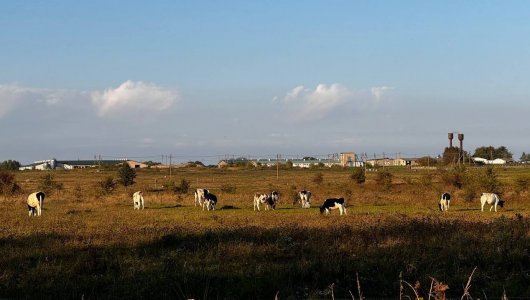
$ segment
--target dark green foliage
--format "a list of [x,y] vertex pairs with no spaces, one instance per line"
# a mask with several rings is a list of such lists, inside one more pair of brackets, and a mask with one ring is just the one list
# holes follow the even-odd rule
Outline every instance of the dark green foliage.
[[460,153],[460,148],[456,147],[446,147],[443,154],[443,163],[446,165],[450,164],[454,164],[458,163],[461,158]]
[[530,177],[528,176],[520,176],[515,179],[515,190],[517,194],[524,193],[522,192],[527,192],[530,186]]
[[484,169],[484,173],[480,175],[480,184],[483,189],[487,192],[493,193],[502,194],[502,187],[497,174],[493,166],[489,166]]
[[21,165],[18,161],[14,160],[7,160],[0,163],[0,169],[5,170],[14,171],[18,170]]
[[63,189],[63,184],[54,180],[54,176],[50,173],[46,173],[39,178],[38,189],[43,192],[47,195],[52,195],[54,192],[59,191]]
[[15,177],[11,173],[4,171],[0,171],[0,195],[7,196],[11,196],[16,194],[20,192],[21,191],[21,187],[16,183]]
[[114,192],[117,186],[117,183],[112,176],[108,176],[97,184],[101,193],[105,195],[112,194],[110,193]]
[[507,160],[511,160],[512,158],[512,154],[505,146],[501,146],[497,148],[496,148],[492,146],[483,146],[476,148],[474,153],[473,156],[476,157],[484,158],[490,160],[496,159],[499,158]]
[[365,183],[366,179],[365,169],[363,168],[355,167],[357,168],[353,168],[353,171],[350,177],[352,180],[358,184],[362,184]]
[[448,170],[441,170],[441,178],[443,182],[447,185],[455,187],[459,189],[462,189],[464,185],[466,178],[466,168],[463,166],[458,166]]
[[376,183],[380,186],[382,190],[387,191],[391,190],[392,185],[393,174],[388,171],[384,170],[380,170],[377,174],[376,181]]
[[523,152],[520,158],[520,160],[526,162],[530,161],[530,153],[526,154],[528,153]]
[[180,183],[178,186],[174,186],[173,191],[175,193],[179,195],[183,195],[188,193],[190,188],[190,182],[185,179],[181,179]]
[[131,168],[128,163],[124,163],[119,166],[117,173],[118,181],[121,185],[122,185],[126,187],[135,184],[134,180],[136,176],[136,172],[135,169]]

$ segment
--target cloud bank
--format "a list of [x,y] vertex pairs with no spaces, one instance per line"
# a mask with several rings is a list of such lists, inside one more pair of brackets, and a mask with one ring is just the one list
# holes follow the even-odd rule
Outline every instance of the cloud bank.
[[335,83],[330,85],[322,84],[317,85],[314,89],[305,88],[304,86],[298,86],[287,92],[281,101],[278,97],[273,98],[273,102],[280,102],[290,110],[291,110],[297,120],[308,120],[321,119],[338,109],[345,103],[348,101],[352,94],[348,89],[339,84]]
[[159,112],[167,109],[173,105],[178,99],[178,94],[176,91],[163,88],[157,85],[145,83],[141,81],[136,82],[128,80],[116,88],[107,89],[103,92],[97,91],[92,93],[92,102],[99,116],[106,116],[134,111],[144,111]]
[[55,89],[57,90],[24,87],[17,84],[8,84],[4,85],[0,85],[0,118],[1,118],[20,107],[27,105],[42,104],[50,106],[58,104],[71,95],[72,92],[65,90]]

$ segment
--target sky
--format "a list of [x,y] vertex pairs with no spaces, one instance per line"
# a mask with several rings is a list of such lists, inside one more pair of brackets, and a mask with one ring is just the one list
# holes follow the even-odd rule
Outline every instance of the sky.
[[199,160],[213,163],[226,156],[270,157],[283,156],[325,156],[331,153],[350,152],[408,156],[439,155],[448,144],[447,132],[465,133],[464,148],[469,152],[480,146],[505,146],[518,158],[522,152],[529,152],[530,108],[530,6],[527,1],[136,1],[51,1],[0,1],[0,161],[12,159],[27,163],[43,159],[92,159],[96,155],[106,158],[131,158],[160,161],[162,156],[171,154],[175,161]]

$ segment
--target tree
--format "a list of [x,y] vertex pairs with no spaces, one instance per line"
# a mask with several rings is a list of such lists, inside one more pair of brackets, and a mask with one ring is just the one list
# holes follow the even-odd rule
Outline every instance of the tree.
[[16,183],[15,177],[11,174],[9,173],[4,171],[0,171],[0,194],[5,196],[8,195],[10,196],[15,194],[21,191],[21,190],[20,186]]
[[520,161],[530,161],[530,153],[528,154],[527,154],[524,152],[523,152],[520,158]]
[[356,167],[357,168],[353,168],[353,171],[350,177],[353,180],[358,184],[362,184],[366,181],[366,177],[365,170],[364,168]]
[[456,147],[446,147],[443,154],[443,160],[444,164],[458,163],[460,158],[460,148]]
[[7,160],[0,163],[0,169],[12,171],[14,171],[18,170],[21,165],[18,161],[14,160]]
[[496,148],[492,146],[482,146],[475,149],[475,153],[472,155],[475,157],[486,158],[484,159],[493,160],[499,158],[506,160],[511,160],[513,155],[512,154],[505,146],[501,146],[497,148]]
[[121,184],[126,187],[135,184],[134,180],[136,176],[136,172],[135,169],[131,168],[128,163],[124,162],[126,163],[121,164],[117,171],[118,181]]

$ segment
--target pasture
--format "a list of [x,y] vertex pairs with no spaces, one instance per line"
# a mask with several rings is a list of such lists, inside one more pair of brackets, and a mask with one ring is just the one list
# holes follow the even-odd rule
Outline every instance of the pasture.
[[[14,172],[24,194],[0,198],[0,298],[57,298],[260,299],[322,299],[359,298],[358,282],[364,298],[400,298],[400,278],[414,286],[419,281],[418,293],[427,299],[432,277],[449,285],[447,297],[460,298],[472,270],[477,266],[470,291],[473,297],[500,298],[504,289],[509,297],[530,297],[530,191],[516,188],[517,179],[530,175],[529,168],[498,168],[494,170],[507,204],[497,212],[480,211],[480,184],[473,182],[459,188],[447,183],[439,170],[390,169],[392,183],[383,187],[377,180],[377,172],[368,172],[366,182],[358,185],[351,177],[352,169],[281,169],[277,178],[276,169],[228,169],[185,168],[172,171],[171,179],[167,170],[147,169],[137,170],[136,184],[129,188],[119,187],[107,196],[98,192],[98,182],[109,176],[116,176],[116,170],[91,170],[51,171],[57,182],[63,183],[63,189],[55,191],[46,198],[41,217],[29,217],[25,200],[29,193],[35,191],[43,171]],[[254,192],[269,193],[274,190],[281,192],[280,204],[276,210],[256,212],[252,209]],[[219,198],[217,210],[208,212],[193,206],[193,188],[207,188]],[[329,217],[320,215],[318,206],[329,197],[345,197],[348,215],[340,216],[334,210]],[[303,188],[313,192],[310,210],[293,204],[294,194]],[[177,195],[163,186],[170,182],[179,183],[183,178],[192,184],[188,194]],[[453,195],[449,211],[441,214],[437,205],[443,191],[450,191]],[[133,210],[132,193],[139,190],[144,191],[145,210]],[[403,284],[403,295],[415,298],[413,289]],[[484,168],[469,168],[466,173],[483,174]]]

